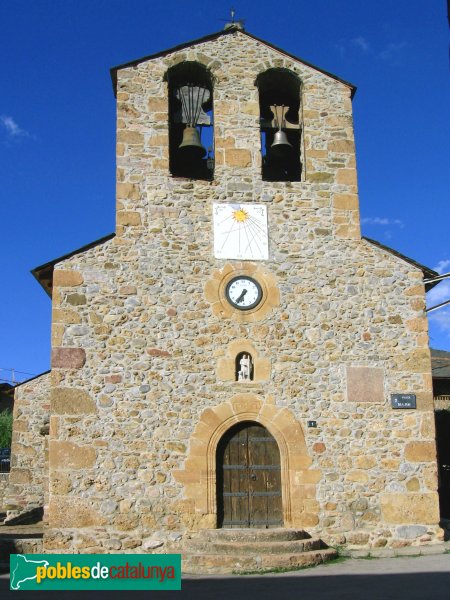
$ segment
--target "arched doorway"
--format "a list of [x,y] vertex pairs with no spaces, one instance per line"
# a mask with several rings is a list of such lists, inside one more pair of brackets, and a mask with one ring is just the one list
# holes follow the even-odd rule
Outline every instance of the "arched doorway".
[[255,422],[245,421],[230,428],[223,436],[218,444],[216,456],[217,508],[217,527],[234,528],[266,528],[283,526],[283,518],[281,482],[280,454],[276,440],[265,427]]

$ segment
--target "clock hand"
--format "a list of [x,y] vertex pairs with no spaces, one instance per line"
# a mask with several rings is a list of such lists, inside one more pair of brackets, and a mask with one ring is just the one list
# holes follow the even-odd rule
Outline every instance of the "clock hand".
[[247,293],[247,290],[245,289],[243,289],[242,292],[238,298],[237,297],[236,303],[240,303],[243,302],[244,298]]

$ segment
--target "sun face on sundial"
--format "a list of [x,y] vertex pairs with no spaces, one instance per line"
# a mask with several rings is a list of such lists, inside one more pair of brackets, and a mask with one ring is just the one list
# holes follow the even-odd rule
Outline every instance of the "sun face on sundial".
[[242,208],[233,211],[232,216],[232,217],[236,222],[240,223],[244,223],[249,217],[248,212],[247,212]]
[[213,203],[214,236],[214,254],[216,258],[248,260],[268,260],[268,241],[267,206],[260,204]]

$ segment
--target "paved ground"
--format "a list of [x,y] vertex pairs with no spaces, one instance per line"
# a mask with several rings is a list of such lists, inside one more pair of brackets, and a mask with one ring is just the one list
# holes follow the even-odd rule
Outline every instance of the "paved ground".
[[[56,592],[47,594],[52,598],[64,600],[104,600],[120,600],[160,598],[166,600],[182,599],[187,600],[247,600],[252,597],[261,600],[276,600],[280,599],[301,600],[450,600],[450,553],[426,556],[373,559],[351,559],[335,564],[330,564],[300,571],[280,574],[269,574],[262,576],[216,576],[183,578],[182,592],[83,592]],[[9,591],[9,575],[2,575],[0,579],[0,597],[5,600],[17,599],[17,592]],[[42,592],[19,592],[20,598],[44,600]]]

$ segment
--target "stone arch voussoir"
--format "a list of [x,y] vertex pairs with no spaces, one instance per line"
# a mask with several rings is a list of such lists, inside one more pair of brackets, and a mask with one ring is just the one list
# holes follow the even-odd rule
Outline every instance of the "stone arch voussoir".
[[316,484],[320,478],[320,471],[310,469],[312,461],[308,454],[302,427],[290,410],[264,402],[256,394],[242,393],[232,397],[229,401],[204,410],[191,438],[189,454],[185,462],[184,469],[174,473],[176,480],[184,485],[184,495],[196,516],[192,521],[196,527],[215,527],[217,523],[216,486],[216,454],[218,443],[227,430],[235,424],[245,421],[253,421],[259,423],[268,429],[277,442],[280,452],[282,483],[283,511],[285,527],[305,527],[317,525],[318,519],[318,506],[316,500]]

